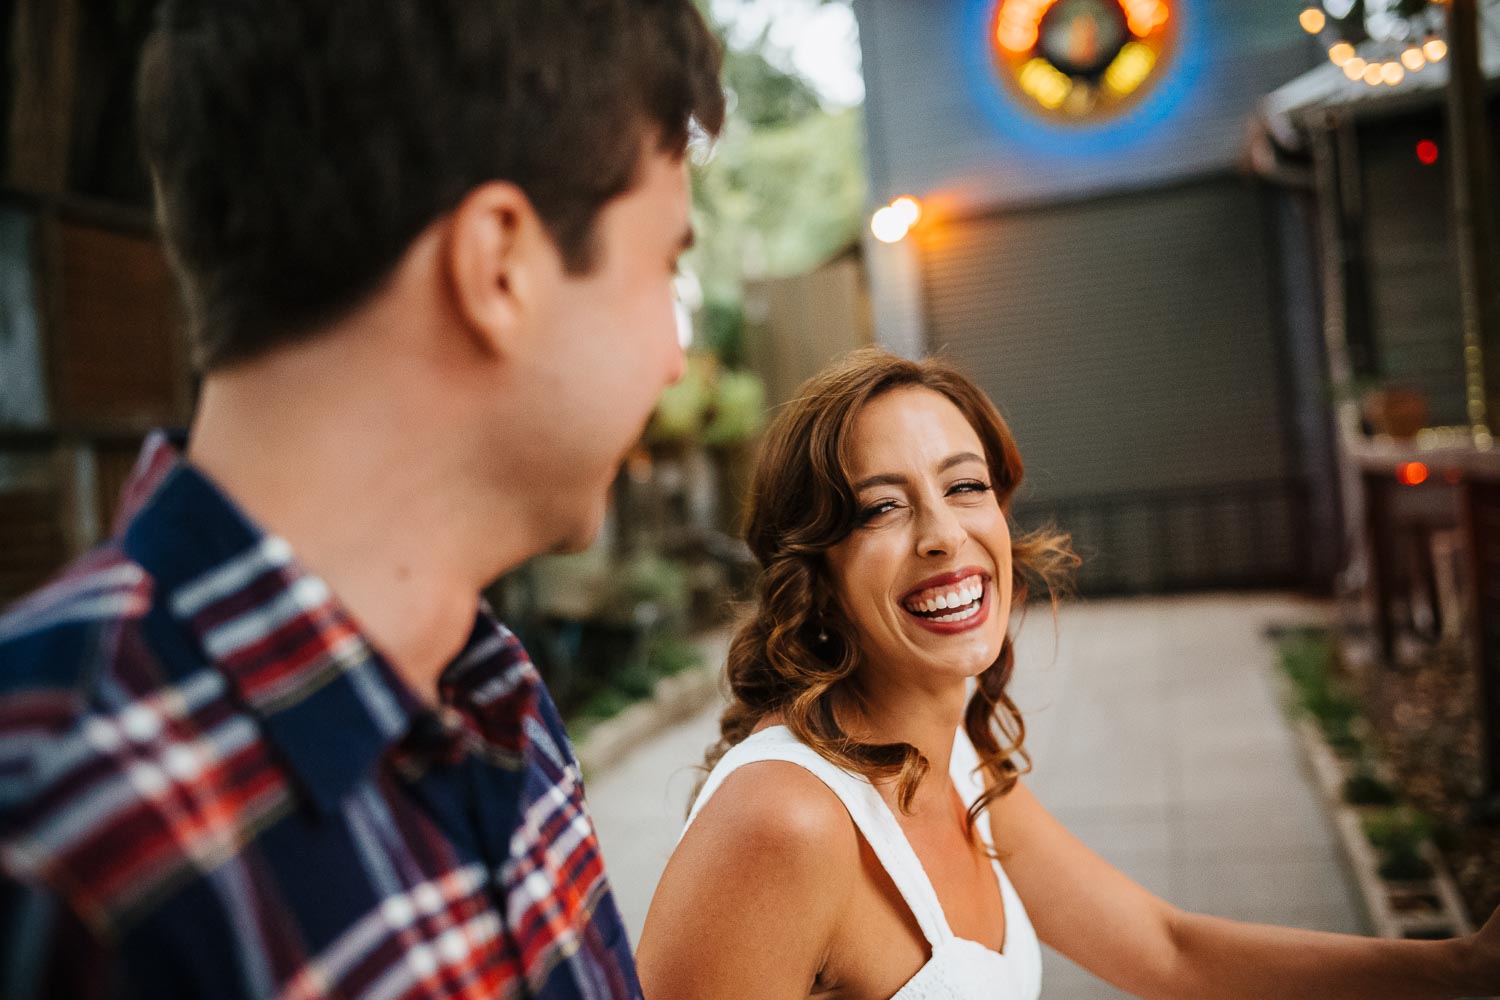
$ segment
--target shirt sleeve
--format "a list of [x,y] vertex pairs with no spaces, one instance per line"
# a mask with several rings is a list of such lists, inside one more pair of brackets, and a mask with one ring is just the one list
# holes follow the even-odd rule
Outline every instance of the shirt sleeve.
[[121,969],[113,954],[76,915],[70,906],[48,888],[15,878],[11,873],[0,868],[0,996],[10,1000],[114,1000],[135,996],[126,988]]

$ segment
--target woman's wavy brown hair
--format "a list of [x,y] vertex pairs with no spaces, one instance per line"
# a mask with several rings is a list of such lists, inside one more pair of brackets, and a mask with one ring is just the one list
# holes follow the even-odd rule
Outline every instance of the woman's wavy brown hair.
[[[895,778],[898,802],[905,811],[930,764],[910,743],[859,743],[845,732],[835,714],[835,700],[861,665],[858,636],[834,599],[824,552],[848,536],[857,523],[858,506],[847,470],[853,424],[865,405],[882,394],[901,387],[923,387],[945,396],[961,411],[982,441],[997,500],[1006,514],[1024,469],[1013,438],[993,403],[962,371],[943,359],[912,361],[869,347],[854,352],[803,385],[797,398],[783,408],[766,431],[746,513],[745,538],[761,568],[753,608],[732,641],[726,666],[732,702],[721,718],[721,740],[707,752],[705,766],[710,769],[730,748],[745,739],[762,719],[776,712],[795,737],[834,764],[873,780]],[[988,803],[1008,793],[1028,767],[1023,719],[1006,690],[1014,665],[1013,638],[1007,634],[998,658],[981,674],[963,720],[987,778],[986,791],[968,810],[970,828]],[[1078,564],[1067,535],[1044,529],[1012,540],[1013,607],[1025,605],[1032,582],[1046,587],[1054,609],[1069,571]]]

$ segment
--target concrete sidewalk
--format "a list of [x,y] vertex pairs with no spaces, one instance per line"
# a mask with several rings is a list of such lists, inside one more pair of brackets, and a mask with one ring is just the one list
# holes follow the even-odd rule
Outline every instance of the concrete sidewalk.
[[[1065,608],[1055,630],[1046,609],[1034,609],[1018,638],[1018,667],[1012,691],[1026,719],[1034,772],[1025,780],[1047,807],[1074,833],[1136,881],[1181,907],[1235,918],[1347,932],[1363,932],[1362,918],[1320,806],[1301,769],[1269,682],[1273,653],[1266,626],[1322,621],[1326,606],[1293,597],[1216,595],[1078,603]],[[633,938],[639,935],[654,887],[679,832],[705,746],[717,738],[717,705],[634,752],[589,784],[589,799],[616,892]],[[1082,1000],[1126,996],[1047,950],[1043,995]]]

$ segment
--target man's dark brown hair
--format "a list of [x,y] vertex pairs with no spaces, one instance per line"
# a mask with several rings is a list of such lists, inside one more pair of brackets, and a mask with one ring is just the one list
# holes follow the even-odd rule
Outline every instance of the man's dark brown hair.
[[154,179],[163,233],[182,280],[200,368],[214,369],[304,335],[351,309],[379,288],[414,238],[482,182],[505,179],[526,191],[575,275],[592,268],[594,219],[604,204],[631,187],[647,139],[677,153],[685,149],[692,121],[711,135],[723,125],[724,101],[719,81],[721,49],[691,0],[165,0],[143,57],[140,84],[141,142]]

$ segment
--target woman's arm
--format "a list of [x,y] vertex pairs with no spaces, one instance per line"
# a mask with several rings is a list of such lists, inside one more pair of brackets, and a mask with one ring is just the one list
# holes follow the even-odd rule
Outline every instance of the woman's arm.
[[744,766],[729,777],[700,813],[672,856],[653,897],[636,957],[644,994],[652,1000],[716,1000],[753,995],[770,1000],[806,1000],[827,957],[828,945],[860,868],[856,827],[838,798],[810,772],[790,762],[766,761]]
[[1156,897],[1105,862],[1051,817],[1024,785],[1020,785],[990,808],[993,831],[1007,870],[1042,940],[1096,975],[1133,994],[1151,999],[1202,998],[1261,1000],[1272,997],[1365,1000],[1411,1000],[1484,994],[1500,990],[1500,922],[1493,917],[1480,934],[1455,941],[1398,941],[1258,925],[1184,912]]

